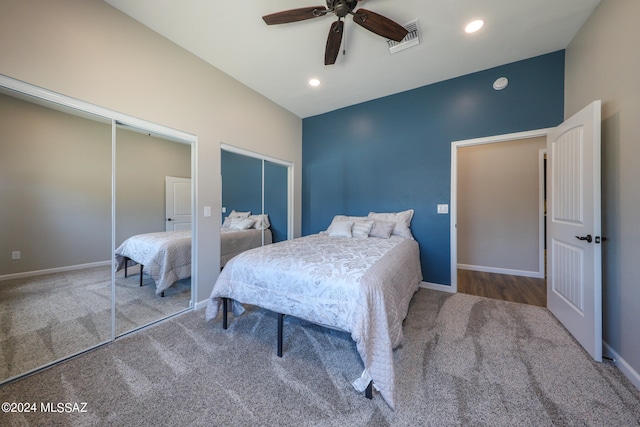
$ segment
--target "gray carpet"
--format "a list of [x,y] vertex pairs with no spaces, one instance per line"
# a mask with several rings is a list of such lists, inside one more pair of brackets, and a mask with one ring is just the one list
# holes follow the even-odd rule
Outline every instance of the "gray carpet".
[[238,318],[231,318],[230,328],[224,332],[219,318],[206,324],[202,310],[189,312],[127,336],[101,348],[0,388],[0,402],[87,402],[86,413],[32,413],[28,414],[0,413],[0,425],[116,425],[157,426],[161,425],[254,426],[413,426],[417,425],[510,426],[566,425],[571,426],[631,426],[640,424],[640,393],[612,364],[593,362],[546,309],[461,294],[449,294],[421,288],[414,297],[404,326],[406,342],[394,352],[399,393],[396,412],[392,412],[377,393],[372,401],[355,392],[349,382],[359,376],[363,366],[348,334],[318,327],[294,318],[285,318],[284,358],[275,356],[276,314],[253,308]]
[[[111,339],[111,266],[106,266],[0,281],[0,382],[7,379],[76,353]],[[178,312],[189,307],[190,293],[190,278],[180,281],[167,290],[164,298],[155,295],[155,283],[150,276],[144,274],[143,287],[139,287],[139,267],[132,267],[128,279],[120,271],[116,276],[116,335],[122,334]]]

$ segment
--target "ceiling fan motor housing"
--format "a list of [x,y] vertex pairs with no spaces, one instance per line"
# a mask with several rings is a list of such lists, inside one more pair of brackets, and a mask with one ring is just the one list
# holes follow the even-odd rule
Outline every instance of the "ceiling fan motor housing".
[[327,3],[329,10],[331,10],[340,18],[344,18],[347,14],[351,13],[356,6],[358,1],[356,0],[328,0]]

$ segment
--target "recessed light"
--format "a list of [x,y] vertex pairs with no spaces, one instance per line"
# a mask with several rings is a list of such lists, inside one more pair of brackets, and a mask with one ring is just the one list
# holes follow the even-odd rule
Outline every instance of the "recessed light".
[[473,33],[479,30],[483,27],[484,23],[484,21],[480,19],[470,22],[465,28],[465,32],[468,33]]
[[493,84],[493,88],[496,90],[501,90],[507,87],[509,82],[508,83],[508,79],[505,77],[501,77],[497,79],[496,79]]
[[315,87],[316,87],[320,85],[320,81],[318,79],[314,78],[313,78],[309,80],[309,85]]

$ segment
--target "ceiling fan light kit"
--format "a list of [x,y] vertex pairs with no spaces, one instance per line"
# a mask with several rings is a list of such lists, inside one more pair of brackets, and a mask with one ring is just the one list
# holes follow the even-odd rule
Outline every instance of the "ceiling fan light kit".
[[404,27],[388,18],[374,12],[361,8],[354,11],[359,0],[326,0],[327,6],[315,6],[288,10],[263,16],[263,20],[268,25],[274,25],[295,22],[324,16],[332,12],[339,18],[331,26],[327,40],[325,51],[325,65],[334,64],[337,58],[342,40],[344,25],[343,19],[349,14],[353,16],[353,22],[378,35],[397,42],[402,41],[409,32]]

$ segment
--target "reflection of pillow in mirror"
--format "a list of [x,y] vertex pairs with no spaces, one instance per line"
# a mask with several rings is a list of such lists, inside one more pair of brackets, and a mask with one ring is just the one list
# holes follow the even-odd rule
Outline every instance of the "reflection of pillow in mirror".
[[356,220],[353,225],[352,230],[352,236],[359,238],[366,238],[368,237],[374,223],[374,220]]
[[251,228],[255,222],[255,220],[250,218],[232,218],[230,224],[229,228],[231,229],[244,230]]
[[353,221],[336,221],[331,224],[327,231],[329,236],[342,237],[352,237],[352,229]]
[[370,237],[375,237],[389,239],[397,223],[391,221],[375,220],[369,234]]
[[268,216],[268,214],[261,214],[259,215],[250,215],[249,217],[250,219],[254,219],[255,222],[252,228],[259,229],[266,229],[270,227],[270,222]]
[[227,216],[230,218],[248,218],[251,214],[251,212],[250,211],[246,212],[240,212],[233,210],[232,210],[230,214]]

